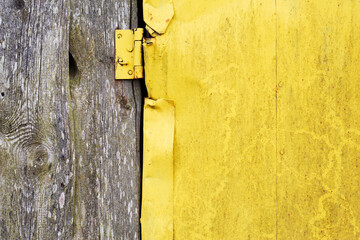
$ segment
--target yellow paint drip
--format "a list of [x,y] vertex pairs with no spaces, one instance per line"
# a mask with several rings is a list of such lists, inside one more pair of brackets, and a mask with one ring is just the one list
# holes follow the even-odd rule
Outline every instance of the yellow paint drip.
[[[175,15],[165,34],[153,39],[153,45],[144,45],[146,82],[150,98],[157,99],[165,98],[174,100],[176,114],[173,156],[173,171],[174,175],[173,182],[173,240],[190,239],[230,240],[237,239],[360,239],[360,152],[360,43],[360,3],[348,0],[269,1],[249,0],[233,1],[173,0]],[[151,232],[143,226],[143,235],[151,239],[161,239],[162,230]],[[152,219],[148,218],[149,223],[164,216],[160,214]],[[155,156],[159,149],[148,148]],[[158,124],[158,131],[165,134],[162,126]],[[157,206],[153,206],[149,211],[157,211]],[[148,186],[150,192],[156,186]]]

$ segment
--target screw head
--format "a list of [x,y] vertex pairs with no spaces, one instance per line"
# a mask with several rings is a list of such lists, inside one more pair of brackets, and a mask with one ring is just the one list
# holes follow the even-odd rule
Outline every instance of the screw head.
[[128,53],[129,52],[132,52],[134,48],[132,45],[129,45],[127,48]]
[[129,75],[132,75],[133,73],[132,69],[131,71],[130,69],[128,72]]
[[119,39],[123,36],[120,34],[118,34],[117,37]]

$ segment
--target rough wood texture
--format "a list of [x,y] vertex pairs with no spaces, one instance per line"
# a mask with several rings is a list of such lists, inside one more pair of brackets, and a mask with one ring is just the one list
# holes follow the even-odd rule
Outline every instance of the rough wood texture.
[[138,81],[114,81],[114,29],[135,27],[136,19],[127,17],[132,12],[136,12],[136,2],[112,0],[103,1],[83,0],[72,1],[71,7],[70,50],[77,63],[78,73],[73,75],[71,81],[72,103],[74,107],[74,115],[75,129],[74,133],[76,154],[76,200],[75,221],[77,237],[86,239],[99,233],[102,239],[139,239],[139,202],[140,194],[139,147],[138,136],[141,105],[139,106],[141,99],[140,86]]
[[[139,239],[140,166],[139,159],[139,129],[141,94],[139,81],[114,81],[113,52],[113,33],[115,28],[129,28],[136,25],[136,3],[129,0],[115,1],[97,1],[11,0],[0,0],[0,239]],[[73,57],[69,59],[69,51]]]

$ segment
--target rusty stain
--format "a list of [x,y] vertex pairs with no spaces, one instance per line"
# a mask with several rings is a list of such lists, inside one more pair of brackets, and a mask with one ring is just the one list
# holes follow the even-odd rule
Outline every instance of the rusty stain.
[[121,95],[120,98],[120,103],[121,107],[126,107],[128,103],[127,97],[125,95]]

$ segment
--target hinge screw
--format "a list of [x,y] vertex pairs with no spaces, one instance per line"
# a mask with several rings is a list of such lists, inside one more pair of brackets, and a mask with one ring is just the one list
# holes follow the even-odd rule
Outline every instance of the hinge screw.
[[122,58],[121,57],[117,59],[119,60],[117,61],[121,66],[126,65],[128,65],[128,62],[124,62]]

